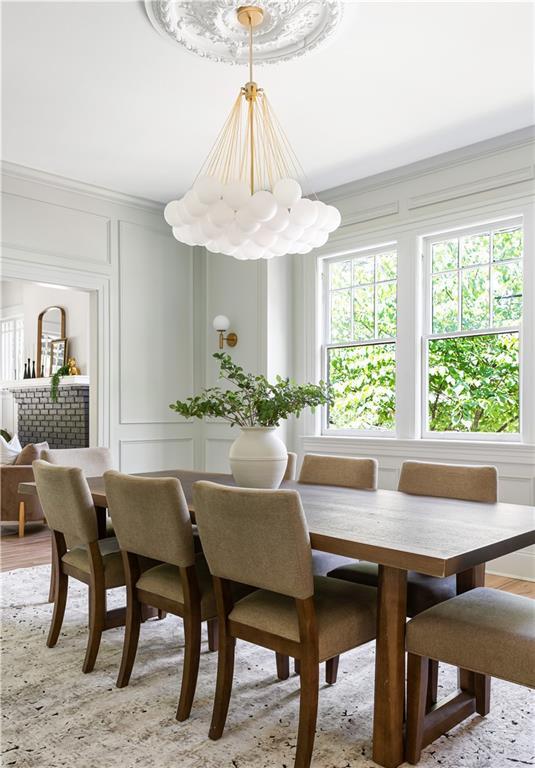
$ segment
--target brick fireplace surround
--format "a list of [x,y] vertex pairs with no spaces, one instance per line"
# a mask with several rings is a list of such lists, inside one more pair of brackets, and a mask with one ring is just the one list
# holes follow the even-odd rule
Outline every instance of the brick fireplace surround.
[[87,447],[89,443],[89,384],[77,381],[83,377],[75,377],[77,382],[70,382],[66,376],[60,383],[57,402],[53,402],[50,396],[50,380],[31,380],[32,383],[25,386],[24,382],[17,383],[17,387],[9,388],[17,404],[18,424],[18,434],[21,444],[47,442],[52,449]]

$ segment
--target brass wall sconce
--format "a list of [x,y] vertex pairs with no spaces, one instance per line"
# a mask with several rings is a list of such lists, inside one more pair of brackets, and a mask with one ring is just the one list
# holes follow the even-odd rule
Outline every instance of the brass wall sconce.
[[230,324],[229,318],[223,315],[217,315],[213,321],[213,327],[219,334],[219,349],[224,349],[224,342],[226,342],[229,347],[235,347],[238,340],[237,334],[233,332],[227,333],[226,337],[224,334],[228,331]]

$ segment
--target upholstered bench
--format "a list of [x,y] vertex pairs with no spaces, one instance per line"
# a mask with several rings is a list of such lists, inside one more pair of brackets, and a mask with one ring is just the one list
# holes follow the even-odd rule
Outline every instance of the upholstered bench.
[[[485,676],[495,677],[533,688],[535,687],[535,601],[529,598],[486,588],[477,588],[430,608],[411,620],[407,625],[406,642],[408,663],[407,760],[412,763],[418,762],[422,748],[473,713],[487,714],[489,706],[488,687],[484,683]],[[469,672],[464,678],[468,682],[463,689],[426,712],[427,673],[430,659],[447,663]]]

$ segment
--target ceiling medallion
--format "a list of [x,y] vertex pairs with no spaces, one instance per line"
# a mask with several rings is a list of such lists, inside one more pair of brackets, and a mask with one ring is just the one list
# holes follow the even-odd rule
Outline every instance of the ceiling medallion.
[[262,28],[264,13],[260,6],[244,6],[237,9],[238,22],[249,31],[249,80],[240,90],[229,115],[223,127],[191,188],[181,200],[174,200],[166,205],[164,216],[177,240],[191,246],[205,246],[211,253],[222,253],[243,260],[269,259],[288,254],[305,254],[327,242],[329,234],[340,226],[341,218],[337,209],[316,199],[303,198],[299,179],[303,179],[304,173],[272,108],[265,92],[253,79],[253,29]]
[[[189,2],[184,0],[146,0],[145,5],[149,18],[158,32],[183,46],[190,52],[213,61],[244,65],[248,60],[248,43],[247,32],[237,19],[235,0],[206,0]],[[291,60],[315,49],[329,38],[336,28],[342,16],[342,0],[265,0],[261,3],[264,14],[262,27],[255,36],[255,58],[258,63],[272,63]]]

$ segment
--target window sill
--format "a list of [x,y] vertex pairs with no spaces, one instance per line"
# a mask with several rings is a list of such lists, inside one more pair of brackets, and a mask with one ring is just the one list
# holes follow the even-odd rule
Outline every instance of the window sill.
[[493,463],[498,462],[530,465],[535,471],[535,445],[526,443],[485,440],[449,439],[400,439],[390,435],[373,436],[337,435],[313,435],[301,437],[301,447],[304,452],[330,452],[339,454],[375,456],[379,455],[421,460],[463,461]]

